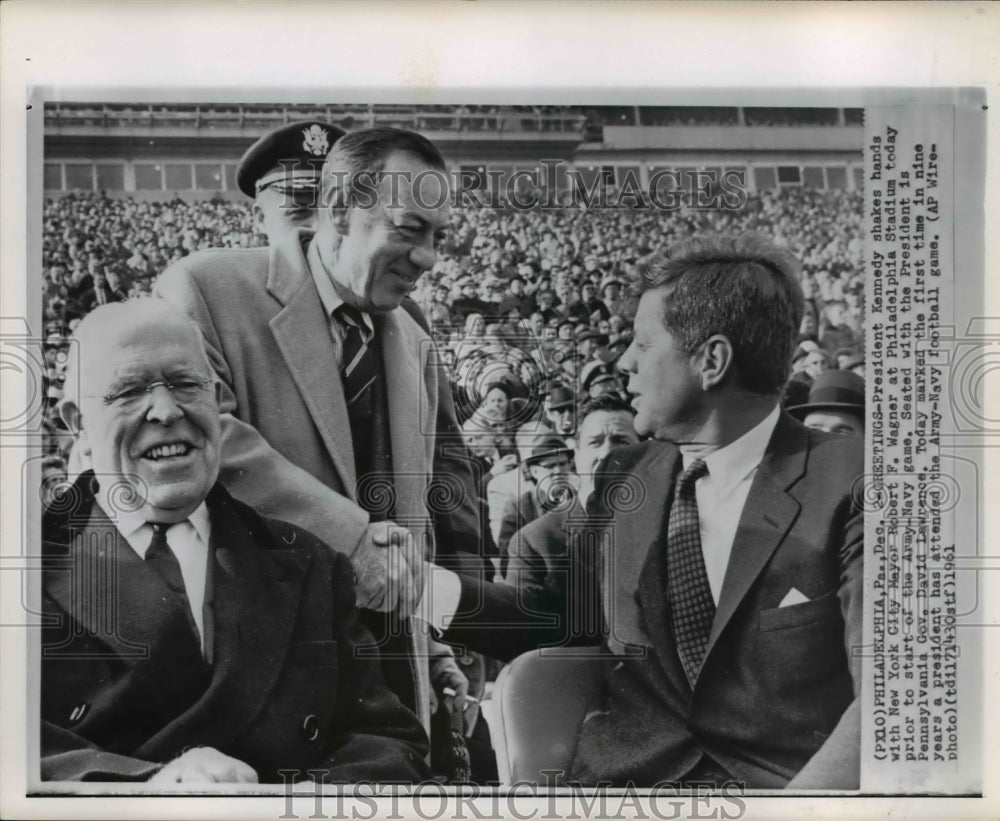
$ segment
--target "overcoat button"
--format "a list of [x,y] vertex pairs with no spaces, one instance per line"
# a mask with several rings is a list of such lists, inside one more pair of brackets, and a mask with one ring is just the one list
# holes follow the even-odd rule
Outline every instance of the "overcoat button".
[[88,702],[82,702],[75,706],[71,712],[69,718],[69,722],[72,724],[76,724],[81,721],[89,710],[90,706]]
[[316,741],[320,733],[320,727],[318,719],[314,714],[308,714],[302,722],[301,730],[303,735],[307,741],[312,742]]

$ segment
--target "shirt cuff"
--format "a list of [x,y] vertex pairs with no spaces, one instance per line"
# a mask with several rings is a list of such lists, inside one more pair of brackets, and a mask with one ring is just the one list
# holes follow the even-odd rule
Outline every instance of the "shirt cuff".
[[461,581],[456,573],[429,562],[425,562],[425,580],[422,595],[414,616],[427,624],[434,629],[443,633],[448,629],[458,609],[461,595]]

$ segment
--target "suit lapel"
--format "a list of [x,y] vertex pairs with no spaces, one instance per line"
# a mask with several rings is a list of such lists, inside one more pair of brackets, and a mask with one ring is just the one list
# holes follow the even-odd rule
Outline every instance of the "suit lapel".
[[311,234],[295,232],[285,242],[271,249],[268,290],[284,307],[270,321],[271,330],[302,397],[349,495],[354,499],[357,479],[350,436],[343,433],[350,430],[341,378],[336,366],[336,352],[330,334],[329,324],[301,245]]
[[152,750],[176,737],[198,736],[198,743],[219,746],[238,735],[255,719],[277,682],[290,646],[310,559],[298,550],[264,550],[259,546],[264,534],[251,531],[237,514],[226,492],[217,487],[208,498],[212,525],[214,636],[215,660],[210,686],[198,703],[176,722],[149,741],[146,747]]
[[735,537],[706,651],[707,658],[727,624],[798,516],[801,506],[786,490],[805,472],[808,444],[807,432],[786,414],[782,412],[751,487]]
[[663,540],[666,530],[666,514],[669,509],[671,490],[670,479],[679,456],[676,449],[661,447],[645,469],[630,474],[628,478],[644,481],[646,497],[641,515],[622,516],[616,517],[608,553],[613,572],[609,575],[605,569],[603,585],[605,614],[610,633],[609,644],[615,652],[627,652],[627,646],[650,644],[657,647],[666,646],[671,640],[668,634],[665,592],[666,588],[666,566]]
[[429,477],[425,471],[433,463],[437,408],[437,390],[422,375],[428,371],[424,366],[429,354],[430,339],[402,309],[376,316],[375,327],[379,337],[386,390],[397,506],[396,517],[409,519],[414,524],[426,517],[424,498]]
[[[148,692],[160,714],[169,719],[195,701],[207,683],[207,666],[184,613],[160,576],[135,553],[100,507],[91,501],[89,517],[79,519],[85,526],[63,529],[68,541],[46,543],[47,557],[53,557],[53,551],[69,549],[59,570],[52,568],[45,575],[44,585],[47,592],[83,631],[92,634],[107,647],[109,656],[121,660],[129,669],[134,683]],[[61,648],[47,646],[42,653],[58,658]],[[75,510],[85,514],[87,505],[81,504]],[[186,675],[178,675],[177,670],[187,671]]]

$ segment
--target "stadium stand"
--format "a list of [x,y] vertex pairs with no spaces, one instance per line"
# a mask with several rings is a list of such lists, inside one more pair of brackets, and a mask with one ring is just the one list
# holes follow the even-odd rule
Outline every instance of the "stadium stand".
[[[584,185],[618,189],[630,174],[646,185],[658,169],[736,171],[744,173],[746,200],[738,209],[682,207],[670,210],[637,207],[517,209],[501,198],[496,208],[457,207],[453,211],[451,236],[413,296],[423,307],[451,370],[460,412],[466,419],[480,402],[485,384],[499,377],[494,363],[515,363],[504,378],[517,383],[513,395],[530,406],[556,379],[578,392],[578,375],[586,369],[575,340],[587,331],[609,337],[596,355],[612,362],[629,343],[633,300],[608,285],[629,280],[637,260],[652,250],[705,231],[760,230],[790,248],[803,263],[803,284],[813,325],[803,328],[803,343],[829,347],[831,356],[846,349],[863,355],[863,253],[860,110],[693,107],[424,106],[229,104],[47,104],[46,108],[42,272],[50,455],[66,456],[67,440],[55,409],[61,394],[67,335],[93,306],[147,293],[157,275],[172,262],[201,248],[261,246],[265,239],[255,231],[250,202],[235,189],[235,159],[264,129],[313,116],[352,129],[381,123],[417,129],[438,141],[453,168],[476,173],[502,166],[507,177],[519,168],[535,168],[540,157],[556,157],[573,169]],[[682,141],[723,140],[724,147],[699,151],[676,147]],[[457,300],[482,308],[484,323],[467,323],[467,312],[454,309]],[[765,145],[791,132],[801,136],[779,152]],[[827,149],[809,150],[818,130],[833,136]],[[565,172],[554,181],[561,195],[571,185]],[[517,276],[525,283],[523,293],[515,293],[511,283]],[[581,303],[588,284],[597,294]],[[467,324],[479,328],[474,338],[465,332]],[[552,291],[551,308],[538,306]]]

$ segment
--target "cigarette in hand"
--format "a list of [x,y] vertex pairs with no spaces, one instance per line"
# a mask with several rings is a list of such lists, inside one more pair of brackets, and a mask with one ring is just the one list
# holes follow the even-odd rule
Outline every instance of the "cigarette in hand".
[[[470,695],[465,695],[466,702],[463,711],[468,709],[469,703],[470,702],[478,704],[480,700]],[[447,687],[442,688],[442,693],[446,696],[455,697],[457,694],[453,688]]]

